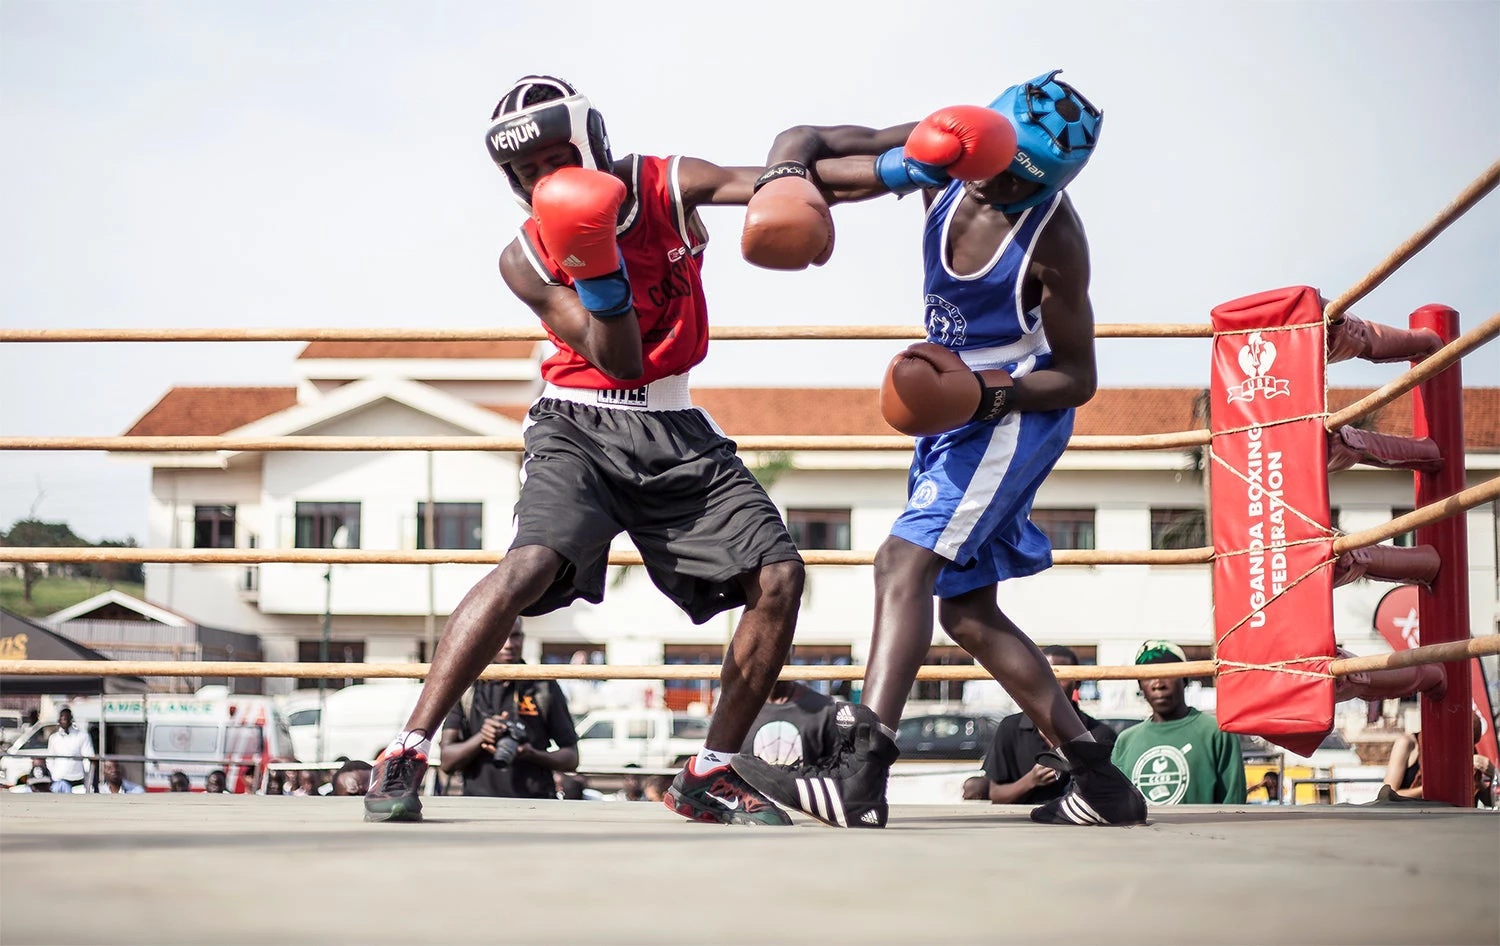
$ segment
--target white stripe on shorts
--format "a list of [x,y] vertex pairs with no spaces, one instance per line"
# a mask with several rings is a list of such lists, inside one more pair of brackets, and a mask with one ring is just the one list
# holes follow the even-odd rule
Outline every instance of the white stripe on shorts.
[[934,552],[950,560],[956,560],[963,545],[969,538],[982,516],[989,507],[1013,461],[1021,430],[1022,414],[1012,413],[995,425],[984,454],[952,517],[934,545]]

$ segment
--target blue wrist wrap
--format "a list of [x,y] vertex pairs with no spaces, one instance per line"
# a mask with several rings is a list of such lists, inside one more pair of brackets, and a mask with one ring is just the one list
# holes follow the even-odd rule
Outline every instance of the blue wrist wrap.
[[614,272],[600,277],[574,279],[574,287],[582,304],[595,318],[608,319],[626,315],[633,306],[631,289],[623,266]]
[[899,146],[888,150],[877,157],[875,167],[878,178],[894,193],[903,196],[923,187],[938,188],[946,186],[951,179],[942,168],[904,157],[904,148]]

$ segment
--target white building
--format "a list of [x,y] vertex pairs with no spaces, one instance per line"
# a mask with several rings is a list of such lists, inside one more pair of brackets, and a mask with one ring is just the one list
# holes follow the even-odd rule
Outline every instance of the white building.
[[[116,455],[153,466],[149,547],[332,547],[340,528],[349,548],[419,549],[422,503],[435,501],[438,548],[483,548],[500,555],[509,544],[520,459],[515,454],[274,452]],[[520,435],[520,421],[537,390],[541,346],[527,343],[313,343],[297,358],[295,388],[172,388],[127,435]],[[208,624],[260,634],[268,661],[319,660],[325,609],[331,617],[329,659],[378,662],[426,660],[432,636],[487,565],[146,565],[146,598]],[[1063,566],[1001,587],[1001,606],[1039,642],[1073,645],[1086,663],[1128,664],[1143,638],[1172,638],[1196,657],[1208,657],[1213,631],[1209,566]],[[1189,453],[1179,452],[1070,452],[1040,492],[1034,517],[1062,547],[1148,550],[1176,529],[1180,547],[1209,544],[1191,518],[1202,512],[1205,488]],[[637,569],[613,569],[603,605],[580,604],[528,622],[528,659],[636,664],[718,662],[735,614],[694,626]],[[807,452],[783,456],[743,455],[747,465],[764,470],[771,493],[805,547],[876,549],[903,504],[908,454]],[[694,396],[730,435],[887,434],[872,390],[807,388],[697,389]],[[798,662],[863,662],[872,622],[872,579],[867,566],[812,567],[796,637]],[[1196,429],[1195,389],[1104,389],[1079,413],[1076,434],[1132,435]],[[1337,525],[1347,532],[1374,526],[1413,505],[1412,475],[1359,467],[1330,478]],[[1475,633],[1493,633],[1499,613],[1494,507],[1492,503],[1468,513],[1471,625]],[[1490,479],[1500,467],[1500,388],[1472,388],[1465,393],[1469,483]],[[1358,654],[1388,650],[1373,626],[1374,607],[1391,585],[1362,581],[1334,591],[1339,643]],[[1411,403],[1405,398],[1382,411],[1377,429],[1409,434]],[[1101,685],[1104,710],[1127,710],[1137,698],[1133,682]],[[659,684],[615,684],[613,694],[664,696]],[[939,629],[932,659],[960,659]],[[676,685],[666,696],[675,706],[694,698],[694,687]],[[1329,395],[1335,408],[1363,393],[1336,389]],[[922,697],[958,695],[926,684]]]

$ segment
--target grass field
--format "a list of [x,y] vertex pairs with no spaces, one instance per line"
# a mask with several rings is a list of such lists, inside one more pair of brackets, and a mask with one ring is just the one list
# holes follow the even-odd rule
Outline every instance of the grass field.
[[32,601],[28,604],[23,598],[23,583],[19,577],[0,577],[0,607],[27,617],[42,617],[77,603],[114,587],[124,593],[137,597],[143,597],[143,585],[130,583],[111,583],[101,580],[61,578],[43,578],[32,586]]

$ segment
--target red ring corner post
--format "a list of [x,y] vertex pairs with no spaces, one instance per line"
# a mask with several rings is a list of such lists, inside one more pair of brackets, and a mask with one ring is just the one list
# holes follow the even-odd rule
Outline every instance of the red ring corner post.
[[[1420,757],[1425,798],[1466,807],[1472,806],[1472,744],[1470,660],[1444,663],[1447,679],[1446,695],[1441,702],[1424,697],[1421,702]],[[1465,487],[1466,471],[1461,364],[1456,363],[1422,384],[1414,392],[1413,436],[1432,438],[1446,462],[1436,473],[1415,472],[1415,505],[1420,508],[1457,493]],[[1417,530],[1416,542],[1436,548],[1443,563],[1431,591],[1419,590],[1419,644],[1426,645],[1470,638],[1466,517],[1462,513]],[[1430,328],[1447,344],[1459,335],[1459,314],[1449,306],[1425,305],[1411,314],[1409,324],[1412,329]]]

